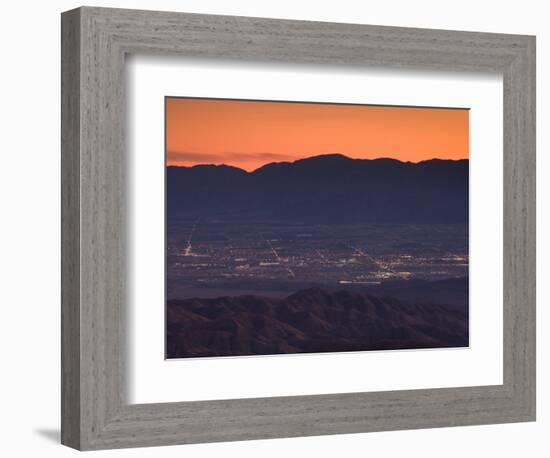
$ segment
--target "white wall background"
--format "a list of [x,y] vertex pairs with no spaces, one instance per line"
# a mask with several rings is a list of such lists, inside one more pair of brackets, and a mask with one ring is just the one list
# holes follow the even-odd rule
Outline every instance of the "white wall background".
[[[74,456],[77,452],[59,445],[60,299],[60,215],[59,100],[60,12],[80,5],[72,1],[58,0],[51,2],[28,1],[3,3],[0,36],[2,63],[0,74],[0,198],[2,217],[0,224],[0,344],[3,370],[0,375],[0,453],[4,456]],[[189,0],[183,1],[157,0],[97,1],[92,4],[103,6],[251,16],[438,28],[537,35],[538,121],[538,357],[538,421],[534,423],[481,426],[398,432],[255,441],[131,450],[97,452],[97,456],[169,457],[184,454],[189,457],[321,456],[351,456],[464,457],[470,455],[545,457],[550,447],[547,437],[550,426],[550,398],[547,393],[550,364],[548,356],[550,316],[543,307],[550,299],[547,279],[550,271],[544,255],[550,255],[548,240],[541,235],[550,230],[550,215],[543,209],[550,193],[550,183],[543,178],[550,173],[550,160],[545,153],[549,146],[543,127],[550,122],[547,82],[550,78],[550,29],[544,2],[535,0],[511,1],[463,0],[459,2],[390,0],[385,2],[300,0]]]

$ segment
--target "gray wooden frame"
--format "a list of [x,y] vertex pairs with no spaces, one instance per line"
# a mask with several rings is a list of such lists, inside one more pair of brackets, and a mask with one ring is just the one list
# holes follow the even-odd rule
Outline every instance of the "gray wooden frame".
[[[236,17],[85,7],[62,13],[62,443],[82,450],[376,431],[524,421],[535,420],[535,37],[527,36]],[[385,66],[503,73],[504,82],[504,385],[471,387],[154,404],[131,405],[126,401],[125,340],[126,275],[125,214],[125,55],[129,53],[157,53],[216,58],[253,59],[282,62]]]

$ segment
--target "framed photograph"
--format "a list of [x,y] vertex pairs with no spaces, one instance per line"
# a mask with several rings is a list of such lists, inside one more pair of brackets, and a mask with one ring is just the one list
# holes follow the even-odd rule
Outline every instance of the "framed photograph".
[[178,358],[461,347],[469,347],[468,305],[468,153],[469,109],[437,108],[231,99],[165,98],[166,153],[166,359]]
[[527,36],[83,7],[62,14],[62,443],[83,450],[529,421],[535,420],[535,37]]

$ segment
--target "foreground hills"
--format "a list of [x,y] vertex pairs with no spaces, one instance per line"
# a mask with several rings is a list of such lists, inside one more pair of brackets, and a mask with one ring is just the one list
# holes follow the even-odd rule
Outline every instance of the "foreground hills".
[[198,298],[167,301],[167,357],[172,358],[251,355],[346,351],[457,347],[468,346],[468,304],[407,303],[394,298],[344,290],[331,291],[323,288],[311,288],[300,291],[285,298],[272,298],[253,295],[207,299]]

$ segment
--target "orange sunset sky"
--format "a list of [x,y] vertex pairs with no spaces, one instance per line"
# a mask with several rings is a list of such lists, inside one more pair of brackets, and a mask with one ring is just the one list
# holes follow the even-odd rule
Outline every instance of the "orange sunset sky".
[[404,161],[417,162],[431,158],[450,159],[464,159],[469,157],[469,109],[429,108],[285,102],[244,101],[217,99],[178,98],[166,98],[166,153],[168,165],[190,166],[200,164],[227,164],[251,171],[271,162],[290,161],[317,155],[340,153],[352,158],[370,158],[389,157]]

